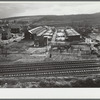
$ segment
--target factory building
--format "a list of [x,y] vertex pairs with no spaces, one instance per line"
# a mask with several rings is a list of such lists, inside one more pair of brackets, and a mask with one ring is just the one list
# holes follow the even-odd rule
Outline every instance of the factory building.
[[34,45],[37,46],[38,46],[42,47],[47,45],[47,38],[46,38],[42,35],[46,33],[44,32],[47,32],[48,28],[46,27],[39,26],[41,27],[37,27],[28,31],[31,33],[31,37],[34,41]]
[[73,29],[71,28],[67,29],[65,29],[65,33],[68,41],[76,41],[80,40],[80,34]]
[[38,27],[32,29],[28,31],[31,35],[31,37],[34,41],[38,33],[42,28],[42,26]]

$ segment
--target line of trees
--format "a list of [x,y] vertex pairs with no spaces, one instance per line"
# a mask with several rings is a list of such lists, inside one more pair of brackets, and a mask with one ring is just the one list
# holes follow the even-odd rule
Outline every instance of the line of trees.
[[89,36],[87,35],[91,33],[93,29],[92,30],[92,26],[89,22],[85,21],[79,22],[75,21],[71,21],[73,22],[69,25],[72,27],[83,36]]

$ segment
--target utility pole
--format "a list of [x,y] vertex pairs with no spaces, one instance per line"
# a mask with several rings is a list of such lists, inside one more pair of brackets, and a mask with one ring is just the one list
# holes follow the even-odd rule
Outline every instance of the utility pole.
[[46,43],[47,41],[46,48],[47,46],[46,51],[47,53],[48,51],[48,37],[47,39]]
[[3,44],[1,47],[1,54],[5,57],[7,57],[7,44],[4,44],[4,41]]
[[1,54],[3,54],[3,56],[7,57],[7,43],[8,42],[4,43],[4,40],[7,41],[5,40],[7,36],[6,37],[6,32],[3,26],[2,28],[2,36],[1,40],[2,38],[1,50]]
[[7,57],[7,42],[5,45],[5,57]]
[[0,46],[1,50],[1,54],[2,56],[4,49],[3,51],[4,47],[4,46],[1,42]]

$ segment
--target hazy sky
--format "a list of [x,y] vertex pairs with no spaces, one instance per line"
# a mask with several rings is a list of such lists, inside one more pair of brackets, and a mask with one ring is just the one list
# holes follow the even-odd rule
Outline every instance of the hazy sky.
[[0,18],[10,17],[17,16],[21,16],[36,15],[62,15],[77,14],[89,14],[93,13],[100,12],[100,2],[81,2],[83,1],[79,2],[70,2],[66,1],[68,2],[7,2],[9,3],[5,2],[0,2]]

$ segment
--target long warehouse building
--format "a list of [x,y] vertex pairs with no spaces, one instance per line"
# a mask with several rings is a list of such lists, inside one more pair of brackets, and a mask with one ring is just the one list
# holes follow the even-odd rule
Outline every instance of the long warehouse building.
[[66,36],[69,42],[70,41],[75,41],[80,40],[80,34],[73,29],[71,27],[70,29],[66,29],[65,32]]

